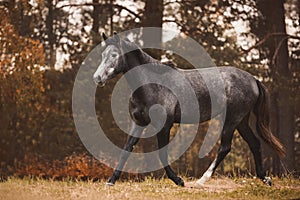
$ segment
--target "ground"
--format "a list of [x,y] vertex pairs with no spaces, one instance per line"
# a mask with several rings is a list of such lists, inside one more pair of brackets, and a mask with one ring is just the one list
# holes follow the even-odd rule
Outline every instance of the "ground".
[[274,185],[271,187],[263,184],[260,180],[253,178],[236,178],[236,179],[221,177],[211,179],[203,188],[193,188],[179,187],[175,185],[169,179],[155,179],[149,178],[142,182],[124,181],[118,181],[114,187],[105,186],[105,181],[94,182],[90,181],[72,181],[66,180],[62,181],[42,180],[37,180],[29,178],[19,179],[15,178],[11,178],[4,182],[0,183],[0,200],[23,199],[21,200],[41,199],[45,200],[70,199],[79,200],[86,199],[90,200],[97,199],[171,199],[173,200],[178,199],[241,199],[300,199],[300,180],[296,179],[282,178],[273,178]]

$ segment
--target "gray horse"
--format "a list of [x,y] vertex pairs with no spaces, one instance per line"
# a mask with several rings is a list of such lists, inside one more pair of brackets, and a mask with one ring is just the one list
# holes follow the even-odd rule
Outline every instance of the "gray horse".
[[[208,169],[200,179],[195,182],[201,185],[210,178],[220,163],[230,151],[234,131],[237,129],[243,139],[247,142],[254,157],[257,176],[264,182],[271,185],[272,181],[266,174],[262,164],[262,159],[260,141],[257,136],[261,137],[266,144],[267,144],[281,157],[285,155],[284,147],[270,131],[269,124],[269,109],[268,94],[263,84],[257,80],[250,74],[242,70],[232,67],[218,67],[218,70],[224,83],[225,96],[219,98],[226,98],[226,115],[223,128],[221,132],[221,142],[217,156]],[[166,120],[163,126],[157,134],[158,145],[159,149],[164,149],[159,151],[159,156],[168,177],[178,185],[184,186],[184,181],[179,177],[175,173],[168,164],[168,155],[167,148],[162,148],[169,143],[170,135],[170,130],[174,123],[182,123],[180,120],[183,115],[188,115],[189,113],[182,113],[176,96],[168,89],[155,84],[147,84],[134,91],[130,99],[129,106],[130,113],[133,121],[128,139],[120,158],[118,165],[111,178],[108,180],[107,185],[114,185],[116,181],[119,177],[126,161],[133,149],[133,146],[137,144],[145,126],[149,124],[151,120],[149,116],[149,110],[155,103],[160,105],[166,110]],[[149,64],[158,69],[164,65],[147,54],[135,44],[127,40],[122,40],[116,33],[113,37],[109,38],[103,33],[102,35],[107,46],[102,54],[102,61],[93,77],[96,83],[103,86],[107,80],[114,78],[118,74],[127,72],[141,65]],[[167,70],[163,73],[180,73],[186,78],[193,89],[198,100],[200,116],[198,121],[195,122],[193,117],[187,119],[184,123],[201,123],[211,119],[220,113],[211,113],[211,101],[209,91],[204,81],[203,77],[215,77],[211,68],[206,68],[190,70],[184,70],[173,67],[173,70]],[[147,74],[151,73],[155,75],[156,71],[151,68],[148,70],[141,70],[138,77],[127,77],[129,86],[136,81],[143,81],[140,79],[147,79]],[[186,91],[186,84],[178,84],[179,90]],[[250,128],[249,121],[255,119],[255,126]],[[123,54],[124,50],[128,53]]]

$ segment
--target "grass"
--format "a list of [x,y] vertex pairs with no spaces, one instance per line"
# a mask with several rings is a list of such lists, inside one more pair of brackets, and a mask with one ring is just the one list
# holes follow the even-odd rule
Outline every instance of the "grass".
[[179,187],[175,185],[168,179],[155,179],[149,178],[142,182],[136,182],[128,181],[124,182],[118,181],[114,187],[105,186],[105,181],[94,182],[90,181],[73,181],[67,180],[63,181],[37,180],[29,178],[20,179],[16,178],[11,178],[4,182],[0,183],[0,199],[10,200],[20,199],[24,200],[35,199],[51,200],[64,199],[118,199],[184,199],[251,199],[300,199],[300,181],[297,179],[290,179],[286,178],[282,179],[277,178],[273,178],[274,185],[271,187],[265,185],[259,180],[255,179],[243,178],[233,179],[221,177],[212,179],[202,188],[189,188]]

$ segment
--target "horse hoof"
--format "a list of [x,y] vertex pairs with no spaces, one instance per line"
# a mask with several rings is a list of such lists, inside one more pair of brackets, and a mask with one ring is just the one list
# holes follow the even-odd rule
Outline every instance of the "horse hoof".
[[272,186],[272,179],[269,177],[265,177],[263,180],[264,183],[270,185],[268,186]]
[[108,182],[107,181],[106,186],[114,186],[114,183]]
[[176,182],[177,185],[180,186],[184,187],[184,180],[183,182],[182,178],[178,177],[177,181]]

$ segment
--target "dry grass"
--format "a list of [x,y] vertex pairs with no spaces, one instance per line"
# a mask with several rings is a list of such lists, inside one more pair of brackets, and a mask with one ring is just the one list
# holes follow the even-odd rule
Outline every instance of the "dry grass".
[[96,182],[88,181],[67,181],[35,180],[28,178],[22,179],[12,178],[0,184],[0,199],[7,199],[5,200],[16,199],[28,200],[35,199],[52,200],[63,199],[92,199],[173,199],[258,199],[300,199],[300,181],[295,179],[273,179],[274,183],[273,187],[266,186],[256,179],[242,179],[216,178],[212,179],[202,188],[195,189],[178,187],[169,180],[165,179],[157,180],[149,178],[142,182],[119,182],[113,187],[105,186],[105,181]]

